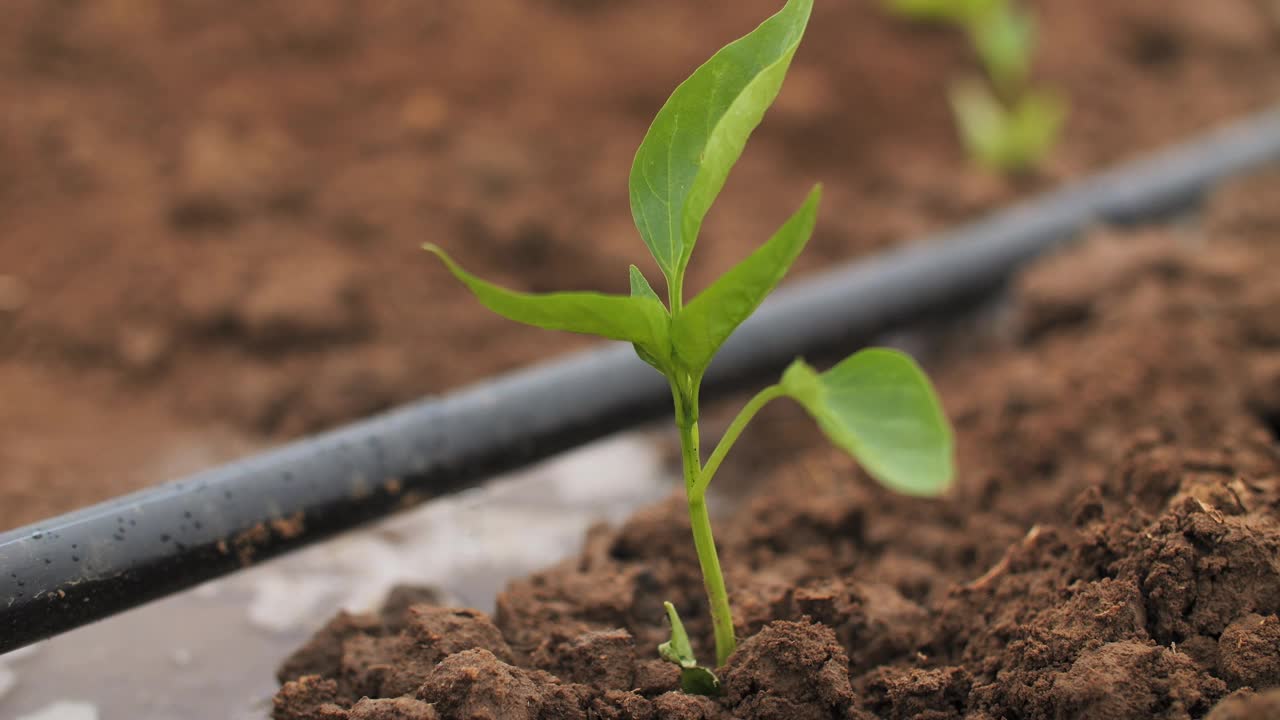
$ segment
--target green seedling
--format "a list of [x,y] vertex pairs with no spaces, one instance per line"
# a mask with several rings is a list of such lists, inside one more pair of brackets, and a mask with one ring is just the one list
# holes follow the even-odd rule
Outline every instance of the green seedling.
[[1055,144],[1066,116],[1067,105],[1064,99],[1050,90],[1034,87],[1029,81],[1030,68],[1035,46],[1035,22],[1030,13],[1021,9],[1015,0],[885,0],[890,11],[915,19],[948,23],[963,29],[980,60],[987,78],[988,87],[973,79],[961,79],[953,82],[949,95],[960,136],[971,156],[983,165],[1002,172],[1017,173],[1028,171],[1040,164]]
[[715,695],[720,693],[720,682],[712,671],[698,664],[686,631],[674,606],[669,602],[664,602],[671,628],[671,639],[658,646],[659,655],[664,659],[677,665],[681,670],[680,679],[681,689],[690,694]]
[[955,81],[950,89],[950,101],[964,142],[970,153],[984,165],[1009,171],[1021,171],[1035,166],[1054,144],[1066,115],[1066,103],[1056,94],[1047,90],[1031,90],[1017,98],[1012,107],[1003,103],[982,83],[971,80]]
[[[683,292],[686,270],[704,218],[753,131],[776,96],[808,22],[813,0],[789,0],[783,9],[752,32],[720,50],[681,84],[660,110],[637,151],[630,177],[630,198],[635,225],[667,283],[665,305],[638,268],[630,266],[630,295],[571,292],[529,294],[505,289],[469,274],[437,247],[426,245],[486,307],[516,322],[630,342],[640,358],[663,374],[669,382],[682,452],[682,466],[693,538],[708,598],[718,666],[724,663],[736,646],[731,609],[713,538],[706,498],[708,486],[745,426],[767,402],[786,396],[798,402],[835,444],[852,454],[872,477],[894,489],[917,495],[936,495],[947,489],[953,474],[951,432],[927,377],[907,355],[888,349],[864,349],[822,373],[797,358],[781,377],[746,403],[704,464],[700,453],[699,392],[703,375],[719,347],[776,286],[806,244],[814,228],[821,187],[814,187],[798,210],[771,238],[686,304]],[[699,668],[674,607],[667,605],[673,636],[660,653],[681,667],[683,688],[694,693],[714,691],[714,674]]]

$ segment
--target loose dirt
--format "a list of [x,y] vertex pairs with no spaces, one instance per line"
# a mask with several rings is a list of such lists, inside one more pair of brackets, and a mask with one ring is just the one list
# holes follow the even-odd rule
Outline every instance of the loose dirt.
[[[0,314],[0,528],[11,527],[578,346],[586,341],[517,327],[488,315],[417,248],[425,240],[447,247],[476,272],[525,289],[584,288],[626,290],[626,263],[645,255],[630,223],[624,178],[648,121],[677,82],[710,53],[776,8],[776,0],[745,0],[728,12],[713,3],[545,0],[227,3],[211,1],[57,3],[17,0],[7,4],[0,39]],[[957,144],[945,100],[946,82],[974,66],[963,41],[953,33],[889,18],[874,1],[823,1],[781,97],[751,145],[706,227],[690,286],[694,290],[766,237],[817,180],[828,187],[821,223],[799,273],[882,248],[1270,103],[1280,89],[1276,18],[1261,0],[1130,0],[1122,3],[1038,2],[1043,42],[1037,73],[1073,100],[1067,137],[1041,177],[1006,183],[971,169]]]

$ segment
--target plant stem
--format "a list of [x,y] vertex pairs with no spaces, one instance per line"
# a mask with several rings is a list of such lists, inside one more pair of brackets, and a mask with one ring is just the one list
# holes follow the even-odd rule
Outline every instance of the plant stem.
[[673,316],[679,313],[683,308],[683,274],[681,273],[668,281],[668,300],[670,308],[670,314]]
[[736,648],[736,638],[728,595],[719,562],[705,499],[700,499],[689,503],[690,518],[697,551],[702,569],[711,612],[716,648],[716,667],[723,666]]
[[700,473],[689,496],[703,497],[711,481],[724,458],[736,441],[745,427],[760,409],[769,402],[785,394],[781,387],[775,384],[763,389],[748,401],[733,420]]
[[699,453],[699,435],[696,419],[681,418],[679,425],[684,472],[692,533],[708,598],[715,637],[717,666],[723,665],[737,646],[728,596],[713,537],[711,525],[704,494],[695,490],[700,484],[701,463]]

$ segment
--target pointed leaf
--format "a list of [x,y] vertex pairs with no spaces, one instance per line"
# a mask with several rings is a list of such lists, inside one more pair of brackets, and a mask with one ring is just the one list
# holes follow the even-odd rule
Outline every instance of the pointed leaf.
[[675,351],[682,364],[696,375],[706,368],[721,345],[740,324],[749,317],[778,284],[805,246],[813,231],[822,186],[815,186],[800,209],[763,245],[707,288],[673,318],[671,330]]
[[665,375],[669,374],[671,364],[669,334],[670,322],[664,306],[641,272],[634,264],[629,267],[631,296],[635,298],[650,299],[663,309],[663,317],[655,320],[662,322],[662,326],[653,328],[653,334],[663,345],[663,353],[656,355],[644,345],[634,342],[634,347],[637,354],[643,361],[652,366]]
[[983,164],[998,170],[1004,170],[1009,161],[1008,142],[1007,138],[1009,125],[1008,113],[987,87],[974,79],[963,79],[953,83],[949,92],[949,97],[962,140],[969,153]]
[[989,75],[998,88],[1011,92],[1020,86],[1026,78],[1035,41],[1035,23],[1032,15],[1007,2],[999,2],[977,10],[968,22],[968,33]]
[[821,375],[801,360],[796,360],[783,375],[781,387],[807,410],[831,441],[854,456],[873,477],[891,489],[911,495],[937,495],[948,489],[953,477],[953,438],[939,401],[927,377],[909,356],[894,350],[875,348],[858,352]]
[[659,645],[659,653],[663,658],[684,668],[696,667],[697,663],[687,633],[673,604],[669,602],[663,602],[671,627],[671,639]]
[[681,667],[680,682],[681,688],[685,693],[703,695],[718,695],[721,689],[720,681],[712,671],[698,665],[685,629],[674,606],[669,602],[663,602],[671,625],[671,638],[657,647],[662,658]]
[[600,294],[592,292],[563,292],[536,294],[513,291],[485,281],[463,269],[438,247],[428,244],[422,247],[441,259],[449,270],[490,310],[511,320],[543,328],[593,335],[610,339],[630,341],[640,350],[662,363],[670,359],[666,310],[655,298]]
[[670,284],[682,277],[703,219],[741,153],[747,139],[778,92],[807,23],[814,0],[790,0],[784,8],[747,35],[720,50],[682,83],[660,110],[637,151],[630,177],[630,196],[634,220],[644,240]]
[[660,303],[661,300],[652,288],[641,271],[634,264],[629,266],[630,282],[630,289],[632,297],[648,297]]

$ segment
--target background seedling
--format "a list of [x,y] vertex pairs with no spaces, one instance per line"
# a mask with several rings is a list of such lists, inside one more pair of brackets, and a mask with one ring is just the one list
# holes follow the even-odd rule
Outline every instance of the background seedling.
[[[750,135],[777,94],[808,22],[813,0],[790,0],[783,9],[749,34],[720,50],[678,87],[659,112],[637,151],[630,177],[630,198],[635,223],[666,281],[666,306],[636,266],[630,266],[630,296],[574,292],[528,294],[501,288],[466,272],[437,247],[426,245],[490,309],[510,319],[540,327],[582,333],[631,342],[639,356],[669,379],[682,451],[683,472],[694,542],[704,578],[715,639],[717,664],[723,664],[736,646],[731,612],[705,500],[709,484],[744,427],[766,403],[783,396],[799,401],[833,443],[851,453],[875,479],[896,490],[919,495],[939,494],[950,484],[952,473],[952,435],[930,383],[907,355],[887,349],[865,349],[823,373],[796,359],[777,384],[764,388],[743,407],[704,465],[700,454],[699,393],[702,377],[719,347],[774,289],[808,241],[815,223],[821,188],[815,186],[801,206],[770,239],[685,305],[683,279],[703,220]],[[713,692],[715,675],[698,667],[674,606],[667,604],[673,638],[662,646],[661,655],[682,667],[682,687],[691,692]]]
[[954,24],[965,31],[983,66],[987,82],[972,78],[961,78],[952,83],[949,98],[961,138],[971,156],[983,165],[1002,172],[1017,173],[1032,169],[1041,163],[1055,144],[1067,112],[1066,101],[1050,89],[1034,86],[1029,80],[1031,61],[1035,45],[1035,24],[1033,16],[1012,0],[886,0],[886,6],[893,12],[915,19]]

